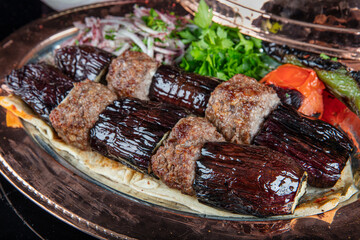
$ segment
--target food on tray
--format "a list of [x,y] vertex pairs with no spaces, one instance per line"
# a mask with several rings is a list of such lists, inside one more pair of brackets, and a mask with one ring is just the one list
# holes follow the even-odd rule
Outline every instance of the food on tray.
[[149,88],[151,84],[152,78],[157,69],[160,64],[156,61],[144,53],[132,51],[126,51],[110,63],[109,73],[106,77],[109,89],[113,90],[118,96],[134,97],[144,100],[149,100]]
[[196,173],[194,183],[194,188],[199,201],[206,203],[213,206],[226,209],[233,212],[242,213],[246,213],[258,216],[285,215],[293,213],[296,205],[305,191],[306,185],[307,173],[290,158],[278,152],[269,149],[265,147],[249,145],[239,145],[227,142],[217,143],[206,143],[201,150],[201,157],[196,163]]
[[279,67],[265,76],[261,81],[262,82],[273,87],[276,91],[282,102],[289,105],[293,105],[300,112],[306,115],[321,117],[324,110],[323,101],[323,90],[325,87],[323,83],[319,80],[315,71],[308,68],[304,68],[290,64],[284,64]]
[[342,171],[354,150],[354,146],[347,136],[341,131],[329,124],[317,119],[313,119],[300,114],[291,107],[280,106],[269,115],[258,134],[254,137],[254,144],[259,145],[266,146],[277,151],[284,153],[295,160],[309,174],[309,185],[317,187],[332,187],[339,179]]
[[[64,142],[54,138],[49,127],[45,135],[58,146],[71,152],[76,159],[81,159],[85,156],[97,156],[102,159],[100,165],[93,165],[93,170],[103,168],[114,160],[149,175],[146,179],[151,188],[145,193],[166,199],[172,199],[172,195],[181,196],[179,202],[191,207],[195,195],[201,203],[237,213],[259,216],[270,216],[296,213],[296,207],[300,202],[300,211],[313,208],[317,198],[310,194],[301,198],[307,186],[311,191],[327,193],[343,191],[347,199],[354,191],[349,161],[354,149],[353,144],[343,132],[322,121],[303,116],[289,106],[283,105],[274,89],[240,73],[223,83],[218,79],[185,72],[174,66],[165,65],[153,59],[154,55],[148,48],[141,49],[144,53],[126,50],[127,43],[123,43],[121,53],[116,59],[107,51],[89,46],[79,45],[58,49],[55,61],[70,78],[54,67],[42,63],[26,65],[14,71],[6,78],[7,90],[23,99],[40,116],[50,124]],[[300,109],[305,103],[317,107],[316,98],[306,103],[305,98],[322,88],[320,83],[313,89],[294,89]],[[148,16],[142,18],[146,25],[165,31],[159,24],[165,19],[161,13],[153,10],[146,10]],[[15,96],[0,98],[1,105],[19,114],[25,107]],[[25,109],[24,116],[31,116],[31,122],[43,126],[31,112]],[[108,81],[104,85],[93,81],[100,76]],[[177,190],[166,190],[163,195],[157,189],[165,189],[166,185]],[[202,207],[195,207],[201,211],[220,212]],[[138,18],[134,24],[144,29]],[[110,33],[128,35],[122,30]],[[206,14],[193,20],[199,25],[199,18],[205,18]],[[128,177],[137,175],[127,170]],[[59,79],[60,89],[53,82]],[[312,187],[332,187],[323,190]],[[36,69],[45,74],[32,73]],[[110,178],[109,171],[105,171],[104,175]],[[104,77],[104,73],[109,65],[109,71]],[[127,186],[134,186],[129,179]],[[310,187],[306,184],[308,174]],[[127,27],[134,25],[120,23]],[[101,32],[98,28],[93,34]],[[159,177],[160,181],[150,176]]]
[[60,49],[56,51],[54,59],[55,59],[55,65],[61,70],[68,76],[76,81],[82,81],[86,79],[93,81],[100,82],[107,72],[108,67],[114,55],[111,53],[98,48],[91,46],[84,45],[80,46],[68,46]]
[[359,84],[360,78],[360,71],[352,71],[342,64],[336,61],[330,59],[326,59],[312,53],[300,51],[286,46],[282,46],[272,43],[265,43],[264,41],[263,46],[267,54],[284,63],[289,63],[301,66],[304,66],[313,68],[317,74],[319,78],[326,86],[329,91],[344,103],[355,113],[360,117],[360,88]]
[[[273,111],[280,102],[274,90],[270,87],[262,84],[251,78],[241,75],[237,75],[231,79],[217,86],[212,93],[206,116],[224,134],[225,138],[233,142],[249,144],[254,136],[256,144],[269,146],[273,148],[278,145],[283,146],[276,149],[281,157],[275,158],[280,162],[288,158],[279,152],[287,153],[287,149],[295,149],[298,158],[294,158],[304,169],[308,170],[311,177],[311,184],[318,187],[331,187],[336,183],[353,149],[351,144],[344,134],[332,127],[318,120],[317,127],[310,121],[303,123],[306,119],[296,114],[295,110],[283,108],[288,115],[278,117],[278,109]],[[145,173],[150,172],[152,168],[151,163],[155,163],[156,173],[161,179],[165,179],[158,167],[156,156],[150,161],[152,156],[168,131],[182,118],[187,116],[186,110],[172,105],[141,100],[125,98],[116,99],[116,95],[104,85],[87,80],[79,83],[74,83],[74,87],[60,104],[50,112],[50,122],[59,135],[65,142],[81,149],[92,149],[111,159],[117,160]],[[284,138],[274,145],[270,145],[266,140],[261,142],[268,135],[267,123],[270,119],[277,124],[286,123],[296,125],[294,129],[279,128],[279,132],[287,136],[294,131],[294,138],[289,141]],[[320,160],[331,165],[324,165],[324,169],[335,168],[334,172],[327,172],[328,179],[322,180],[323,174],[312,174],[319,169],[318,162],[309,162],[301,164],[309,158],[318,157],[330,150],[326,144],[334,148],[338,157],[334,163],[328,157]],[[172,166],[180,171],[189,171],[187,167],[183,168],[176,167],[176,165],[194,163],[197,159],[190,154],[186,155],[186,150],[178,160],[182,160]],[[232,211],[244,213],[238,209],[247,209],[246,204],[240,201],[231,207],[220,203],[216,205]],[[285,211],[260,213],[256,210],[248,210],[248,212],[257,215],[265,215],[288,214],[293,212],[293,205]],[[201,143],[209,140],[221,140],[223,138],[199,137],[207,131],[202,131],[195,137],[195,142],[201,142],[196,151],[200,151]],[[179,188],[189,194],[193,193],[186,178],[180,179],[179,185],[185,184],[187,189]],[[168,155],[162,154],[162,161],[169,163],[177,160],[172,154]],[[190,128],[191,124],[180,124],[172,130],[179,132],[179,128]],[[308,141],[310,137],[314,137],[312,144],[307,145],[303,150],[298,148]],[[49,88],[41,102],[46,102],[46,95],[52,96],[54,88]],[[183,130],[179,142],[185,141],[189,133]],[[326,127],[329,132],[315,132]],[[268,117],[265,125],[261,127],[264,117]],[[173,186],[172,180],[167,179],[166,184]],[[197,172],[198,168],[189,167],[193,172]],[[227,191],[241,191],[241,187]],[[239,127],[241,131],[235,132],[230,131]],[[213,201],[207,202],[202,197],[202,201],[214,205]],[[298,154],[304,154],[304,150],[310,152],[304,156]],[[172,135],[167,141],[174,141]],[[319,151],[319,147],[323,147],[325,151]],[[11,80],[7,86],[11,89]],[[269,129],[272,137],[275,133]],[[299,182],[303,176],[298,176]],[[256,135],[260,128],[260,135]],[[318,144],[314,147],[314,142]],[[169,151],[169,149],[159,151]]]
[[195,174],[195,162],[199,159],[204,142],[220,142],[225,141],[224,137],[219,133],[218,133],[216,129],[206,118],[189,116],[191,117],[183,118],[173,127],[169,136],[151,158],[152,169],[155,175],[161,179],[164,183],[170,187],[178,189],[183,193],[194,196],[195,192],[193,185]]
[[49,114],[66,96],[72,88],[75,81],[63,74],[60,70],[53,66],[42,63],[37,64],[28,64],[21,68],[12,71],[5,79],[5,83],[13,94],[18,96],[46,121],[49,123]]
[[60,137],[67,143],[83,150],[90,150],[89,137],[90,130],[98,119],[101,112],[116,99],[116,95],[105,86],[99,83],[96,83],[89,80],[82,81],[84,82],[75,83],[72,89],[66,97],[50,114],[49,118],[52,126]]
[[187,112],[183,109],[175,106],[162,103],[145,101],[136,99],[120,98],[109,105],[101,113],[98,120],[90,131],[90,141],[92,148],[103,155],[115,160],[119,160],[126,164],[146,173],[151,172],[151,157],[173,126],[182,118],[187,116]]
[[108,16],[102,19],[90,16],[85,18],[83,22],[75,22],[73,25],[79,29],[79,33],[74,37],[63,43],[62,46],[83,45],[88,45],[95,46],[99,48],[113,53],[117,56],[122,54],[125,50],[140,51],[146,53],[152,58],[161,63],[168,64],[174,64],[180,62],[185,50],[185,44],[178,38],[178,34],[189,22],[189,16],[177,16],[171,13],[164,13],[154,9],[136,6],[135,4],[133,13],[126,14],[125,16]]
[[204,1],[200,1],[197,13],[194,18],[194,25],[190,25],[182,31],[179,34],[184,43],[189,44],[180,65],[184,70],[207,76],[212,76],[223,80],[227,80],[237,74],[244,74],[259,80],[269,72],[277,67],[279,63],[263,52],[261,45],[261,40],[241,34],[239,29],[225,26],[212,22],[213,14]]
[[149,98],[152,100],[165,102],[183,107],[198,115],[204,115],[211,93],[219,83],[218,79],[201,76],[197,74],[185,72],[178,68],[171,66],[164,65],[159,67],[153,77],[149,92]]
[[280,101],[276,93],[272,88],[258,82],[254,79],[240,74],[235,76],[228,81],[221,84],[212,92],[206,112],[206,116],[217,128],[224,136],[227,141],[229,141],[240,144],[250,144],[254,136],[259,130],[264,120],[276,107],[280,102]]
[[185,108],[196,114],[204,115],[207,104],[211,93],[220,81],[217,79],[201,76],[197,74],[185,72],[179,68],[167,65],[160,65],[155,60],[150,58],[147,54],[138,52],[126,51],[124,53],[112,61],[107,79],[109,88],[113,90],[120,96],[135,97],[140,99],[160,101],[180,106]]

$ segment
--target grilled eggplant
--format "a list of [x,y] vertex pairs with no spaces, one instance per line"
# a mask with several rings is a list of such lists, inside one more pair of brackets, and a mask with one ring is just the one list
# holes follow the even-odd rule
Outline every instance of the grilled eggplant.
[[280,99],[281,103],[292,106],[293,108],[298,109],[300,108],[303,102],[304,98],[304,96],[298,91],[294,89],[280,87],[273,85],[268,85],[271,87],[275,90],[277,94]]
[[115,56],[108,52],[98,48],[91,46],[83,45],[78,46],[70,46],[64,47],[56,51],[55,56],[55,62],[56,66],[64,72],[68,76],[78,82],[88,79],[92,81],[99,82],[104,79],[111,61]]
[[203,116],[211,93],[220,82],[218,79],[207,77],[192,73],[187,73],[180,69],[172,66],[165,65],[161,65],[144,53],[130,51],[126,51],[114,60],[113,60],[109,68],[109,72],[106,78],[110,89],[115,92],[121,97],[133,97],[145,100],[159,101],[183,107],[195,114]]
[[352,71],[342,64],[338,62],[327,59],[322,59],[319,55],[294,49],[284,46],[278,45],[274,43],[269,43],[263,42],[263,49],[271,56],[277,60],[284,63],[289,63],[301,66],[311,67],[315,70],[320,80],[325,83],[326,86],[330,92],[345,104],[355,113],[360,117],[360,71]]
[[130,98],[121,98],[110,105],[99,115],[99,119],[90,131],[90,144],[92,149],[100,153],[105,156],[123,163],[142,172],[149,173],[151,156],[164,137],[180,119],[187,116],[187,112],[183,109],[168,104],[151,102]]
[[186,108],[195,114],[202,116],[204,115],[211,93],[220,82],[216,79],[207,77],[192,73],[187,73],[175,67],[165,65],[161,65],[157,70],[153,77],[150,87],[149,96],[150,100],[165,102]]
[[12,71],[5,79],[5,83],[12,93],[18,96],[34,110],[42,118],[49,123],[49,114],[67,95],[73,87],[74,81],[61,72],[60,70],[50,65],[43,63],[39,63],[37,64],[28,64],[19,69]]
[[354,149],[352,142],[348,138],[346,134],[329,124],[320,120],[307,117],[299,113],[290,107],[281,105],[270,114],[264,123],[260,131],[254,138],[254,144],[259,145],[266,146],[277,151],[285,154],[294,159],[309,175],[309,185],[322,188],[334,186],[340,176],[342,171],[350,157]]
[[305,191],[307,175],[293,160],[285,155],[265,147],[248,145],[239,145],[231,143],[224,142],[220,143],[205,143],[201,151],[201,157],[196,163],[196,169],[195,180],[193,186],[199,201],[212,206],[228,210],[235,213],[250,214],[261,217],[266,216],[291,214],[294,210],[298,200]]

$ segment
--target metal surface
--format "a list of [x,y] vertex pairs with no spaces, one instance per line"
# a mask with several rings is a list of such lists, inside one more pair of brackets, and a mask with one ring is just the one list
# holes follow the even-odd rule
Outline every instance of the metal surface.
[[[211,218],[201,215],[185,213],[147,203],[114,191],[95,183],[65,164],[60,163],[49,149],[43,148],[23,129],[7,128],[5,121],[5,111],[0,109],[0,169],[2,174],[17,188],[41,207],[57,217],[79,229],[99,238],[114,239],[132,238],[145,239],[256,239],[275,237],[279,239],[300,238],[314,238],[331,239],[348,238],[358,239],[360,226],[360,202],[357,201],[346,206],[318,215],[294,219],[280,220],[258,219],[250,221],[238,221],[228,218]],[[13,69],[32,59],[37,59],[43,51],[48,51],[54,44],[65,36],[70,35],[75,31],[71,27],[73,21],[81,20],[86,16],[122,15],[132,11],[134,1],[126,1],[93,5],[64,12],[31,23],[8,37],[1,43],[0,56],[0,77],[2,78]],[[180,14],[186,13],[179,5],[171,4],[164,0],[138,3],[159,9],[173,10]]]

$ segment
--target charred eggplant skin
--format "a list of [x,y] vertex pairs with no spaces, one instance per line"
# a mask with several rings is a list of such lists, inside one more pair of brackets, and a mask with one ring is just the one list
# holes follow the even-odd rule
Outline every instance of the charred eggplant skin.
[[104,110],[99,116],[98,120],[90,131],[90,142],[91,148],[105,156],[123,163],[135,169],[145,173],[149,173],[151,157],[156,147],[164,136],[181,118],[186,117],[188,113],[183,109],[168,104],[144,101],[133,98],[123,98],[115,101]]
[[201,151],[201,157],[196,163],[196,171],[195,180],[193,186],[199,201],[212,206],[228,210],[232,212],[244,214],[250,214],[261,217],[277,215],[291,214],[296,197],[302,182],[306,176],[303,170],[290,158],[282,154],[265,147],[249,145],[239,145],[232,143],[222,142],[205,143]]
[[270,86],[275,90],[277,94],[280,99],[281,103],[289,105],[296,109],[299,109],[303,103],[304,97],[300,92],[294,89],[280,87],[273,85],[268,85]]
[[111,61],[115,57],[113,54],[103,50],[96,47],[84,45],[78,46],[70,46],[64,47],[56,51],[55,56],[55,62],[56,66],[64,72],[68,76],[78,82],[88,79],[92,81],[100,81],[101,76],[104,75]]
[[220,82],[216,79],[199,75],[197,74],[185,72],[175,67],[166,65],[161,65],[154,75],[150,87],[149,96],[150,100],[164,102],[183,107],[190,110],[193,113],[202,116],[204,116],[207,105],[211,93]]
[[354,150],[354,146],[346,134],[329,124],[320,120],[305,116],[299,113],[294,109],[288,106],[281,105],[271,113],[264,123],[262,128],[254,139],[253,144],[266,146],[272,149],[283,153],[294,159],[309,174],[309,185],[322,188],[334,186],[337,181],[340,177],[342,171]]
[[266,53],[281,62],[288,63],[304,67],[310,67],[315,70],[320,80],[324,82],[328,90],[351,109],[355,113],[360,117],[360,71],[352,71],[339,62],[321,58],[319,55],[290,48],[284,45],[279,45],[272,43],[263,42],[263,48]]
[[312,68],[316,68],[331,71],[337,70],[346,67],[339,62],[332,61],[322,58],[318,55],[312,53],[291,48],[285,45],[279,45],[275,43],[262,42],[263,48],[268,55],[271,56],[280,62],[284,62],[289,59],[285,59],[291,55],[297,58],[298,62],[306,66]]
[[46,121],[50,124],[49,115],[52,110],[60,104],[60,103],[67,95],[73,87],[74,81],[61,72],[60,70],[50,65],[43,63],[38,63],[36,64],[28,64],[19,69],[13,70],[5,79],[5,84],[12,90],[14,95],[18,96]]

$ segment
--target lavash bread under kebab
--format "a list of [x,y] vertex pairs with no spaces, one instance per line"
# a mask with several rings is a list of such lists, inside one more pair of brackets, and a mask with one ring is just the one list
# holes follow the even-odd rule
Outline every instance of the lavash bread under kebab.
[[[160,103],[151,103],[139,100],[136,102],[131,99],[124,99],[130,103],[124,104],[117,101],[110,105],[100,114],[99,120],[95,125],[100,122],[100,130],[95,134],[95,138],[101,141],[109,139],[111,135],[115,135],[115,138],[110,141],[120,142],[124,140],[123,136],[127,137],[125,133],[132,129],[132,126],[127,126],[127,122],[122,120],[125,118],[132,120],[129,122],[137,121],[141,124],[145,118],[155,121],[155,124],[159,124],[163,121],[160,117],[164,115],[163,107],[158,112],[155,108],[155,115],[150,114],[156,106],[163,106],[164,104]],[[84,143],[84,140],[81,135],[78,139],[71,139],[72,131],[70,131],[70,135],[67,135],[67,129],[74,129],[74,127],[84,127],[83,132],[85,133],[89,131],[88,121],[83,119],[77,119],[74,121],[73,117],[79,117],[76,112],[76,108],[79,107],[84,111],[92,111],[92,109],[87,107],[89,102],[99,94],[94,90],[104,91],[103,86],[98,83],[96,83],[89,81],[85,81],[80,83],[76,83],[74,88],[69,93],[69,99],[64,101],[59,105],[59,109],[55,108],[51,114],[50,119],[54,119],[54,125],[58,128],[66,127],[60,130],[64,136],[64,140],[72,144],[77,144],[81,147]],[[301,195],[300,186],[305,185],[304,171],[300,171],[298,176],[296,176],[297,182],[297,188],[292,187],[291,197],[297,198]],[[263,213],[251,210],[246,212],[260,216],[283,214],[291,214],[295,205],[291,204],[290,210],[286,212],[272,212]],[[171,116],[165,121],[167,126],[170,127],[178,120],[185,111],[181,110],[181,114],[174,114],[173,109],[171,112]],[[134,147],[133,139],[124,142],[126,142],[130,148],[143,148],[142,144],[148,144],[136,142]],[[99,107],[95,107],[97,111],[113,99],[111,97],[99,100]],[[110,126],[112,131],[109,136],[104,130],[104,126],[101,125],[102,123],[106,124],[110,122]],[[242,209],[247,206],[235,204],[233,208],[227,208],[228,210],[238,212],[238,209]],[[120,160],[118,154],[112,155],[115,152],[105,149],[107,155],[115,159]],[[140,152],[140,157],[145,157],[145,161],[149,155],[149,151],[145,151],[143,156]],[[94,120],[95,114],[89,114],[92,123]],[[154,129],[152,127],[150,131],[161,132],[158,128]],[[135,162],[142,171],[145,165],[141,165]],[[138,111],[137,106],[138,105],[146,111]],[[41,98],[46,98],[46,94],[50,94],[47,92],[39,97]],[[237,186],[235,189],[241,191],[242,186]],[[169,119],[177,119],[173,123],[169,122]],[[269,168],[265,169],[262,171],[273,171]],[[75,107],[68,107],[76,102]],[[288,170],[286,166],[281,167],[286,171]],[[256,202],[249,204],[253,207]],[[292,169],[297,168],[295,163]],[[291,198],[290,202],[296,203]],[[238,204],[243,204],[242,199]],[[122,131],[122,134],[119,134],[118,130]],[[283,165],[282,160],[278,164]],[[256,169],[255,173],[259,173],[258,169]],[[112,149],[118,150],[117,146]],[[259,191],[265,190],[260,187]],[[269,193],[262,196],[269,196]],[[33,81],[37,81],[39,79],[33,79]],[[234,191],[234,189],[229,189],[229,191]],[[74,122],[75,126],[70,125]],[[66,116],[68,115],[72,116],[69,118]],[[122,114],[118,113],[122,110]],[[270,181],[274,179],[266,179]],[[271,193],[270,197],[274,195]],[[92,128],[91,131],[96,128]],[[84,106],[79,105],[84,104]],[[78,140],[79,142],[75,143]]]

